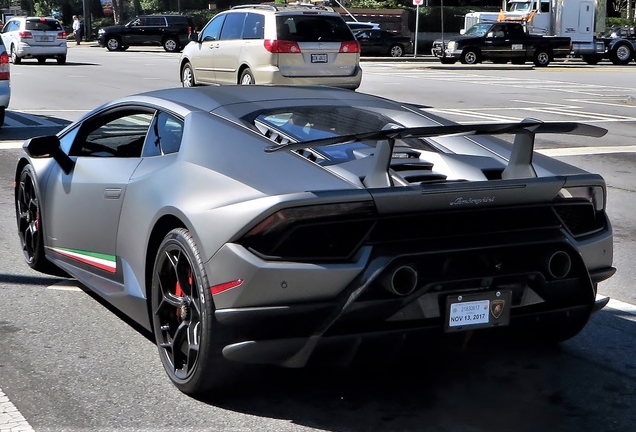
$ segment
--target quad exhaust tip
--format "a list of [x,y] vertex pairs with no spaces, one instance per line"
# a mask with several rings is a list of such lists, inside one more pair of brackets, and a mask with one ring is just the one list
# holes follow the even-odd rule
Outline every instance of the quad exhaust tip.
[[417,272],[411,265],[404,265],[395,268],[392,272],[390,272],[387,279],[384,284],[386,289],[393,294],[400,296],[407,296],[414,292],[417,286],[418,278]]
[[555,279],[562,279],[568,275],[571,269],[571,258],[566,252],[562,251],[558,251],[553,253],[548,257],[547,262],[547,270],[550,276]]

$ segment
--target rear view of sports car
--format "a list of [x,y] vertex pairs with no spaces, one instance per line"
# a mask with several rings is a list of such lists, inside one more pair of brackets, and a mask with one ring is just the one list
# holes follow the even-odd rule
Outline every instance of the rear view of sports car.
[[119,99],[99,107],[56,135],[28,140],[17,166],[15,195],[18,230],[27,263],[35,270],[50,273],[66,272],[155,335],[161,360],[171,381],[186,394],[204,393],[230,383],[243,364],[267,364],[298,368],[321,362],[321,353],[347,362],[379,342],[395,349],[408,340],[424,346],[429,336],[462,332],[522,329],[534,338],[555,343],[573,337],[584,328],[591,314],[604,305],[595,303],[598,284],[612,275],[612,230],[606,214],[606,186],[602,177],[533,152],[535,134],[572,134],[601,138],[605,129],[576,123],[546,123],[530,119],[519,123],[459,125],[429,113],[424,108],[350,91],[321,87],[231,86],[161,90]]

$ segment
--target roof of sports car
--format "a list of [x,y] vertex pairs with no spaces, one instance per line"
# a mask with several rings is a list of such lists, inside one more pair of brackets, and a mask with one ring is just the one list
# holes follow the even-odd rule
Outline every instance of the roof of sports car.
[[312,86],[284,86],[284,93],[280,91],[282,86],[210,86],[190,88],[174,88],[158,90],[144,93],[137,95],[162,99],[182,105],[209,112],[226,105],[246,102],[253,103],[280,100],[312,100],[321,99],[328,100],[334,103],[339,100],[356,100],[361,101],[373,99],[381,100],[382,99],[348,90],[328,87]]

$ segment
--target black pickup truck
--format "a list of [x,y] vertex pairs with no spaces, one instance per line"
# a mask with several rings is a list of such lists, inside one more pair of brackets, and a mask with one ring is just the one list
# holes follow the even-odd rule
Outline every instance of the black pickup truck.
[[522,64],[528,61],[533,61],[536,66],[547,66],[555,57],[567,57],[571,51],[571,41],[570,37],[545,36],[528,34],[522,24],[518,22],[495,22],[493,23],[478,23],[467,30],[464,34],[434,41],[432,48],[432,54],[438,57],[443,64],[453,64],[458,60],[465,64],[475,64],[486,60],[490,60],[496,63],[505,63],[510,61],[514,64]]

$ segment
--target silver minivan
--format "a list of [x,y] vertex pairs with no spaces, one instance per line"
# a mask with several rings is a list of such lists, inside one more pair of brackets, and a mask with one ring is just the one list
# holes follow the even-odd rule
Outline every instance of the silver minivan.
[[325,85],[356,90],[361,83],[362,71],[359,65],[360,46],[342,17],[330,8],[277,4],[273,5],[241,5],[216,15],[201,31],[190,36],[191,41],[183,51],[180,62],[180,76],[183,87],[189,87],[200,84],[215,84],[219,85],[240,84],[244,85],[257,84]]

